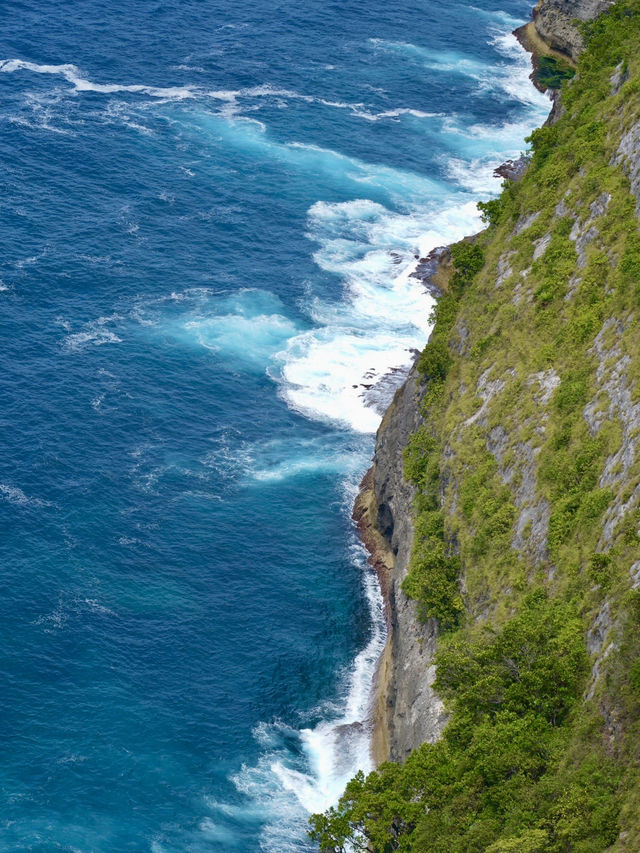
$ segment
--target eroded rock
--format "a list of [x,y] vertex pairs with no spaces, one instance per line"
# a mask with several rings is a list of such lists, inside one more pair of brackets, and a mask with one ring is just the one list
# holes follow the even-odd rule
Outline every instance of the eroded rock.
[[419,406],[427,388],[414,365],[404,385],[397,392],[378,430],[373,472],[373,489],[378,512],[377,525],[393,555],[393,565],[389,573],[387,594],[389,621],[389,638],[378,676],[378,696],[375,714],[374,749],[376,763],[387,759],[402,760],[423,742],[432,742],[438,739],[447,721],[447,715],[442,702],[433,689],[435,670],[433,662],[438,634],[436,620],[422,622],[417,619],[417,603],[402,592],[402,583],[408,571],[413,541],[413,523],[412,508],[416,488],[404,479],[404,451],[410,436],[423,423]]
[[569,238],[575,243],[577,256],[577,264],[578,268],[585,268],[587,261],[586,252],[589,245],[594,242],[600,233],[594,223],[596,219],[604,215],[608,207],[611,198],[610,194],[603,192],[598,197],[590,206],[590,216],[583,222],[576,220],[570,233]]
[[545,0],[534,11],[534,22],[537,33],[552,49],[563,53],[575,61],[584,48],[584,43],[582,37],[573,22],[577,19],[583,21],[593,19],[613,5],[613,0]]
[[640,150],[640,119],[628,129],[622,136],[616,154],[613,159],[613,164],[621,167],[629,179],[631,186],[631,191],[637,201],[636,212],[640,218],[640,156],[637,155]]
[[[596,337],[590,351],[597,359],[596,378],[599,389],[598,393],[584,408],[583,415],[592,435],[597,435],[605,422],[618,419],[622,428],[622,438],[620,448],[606,459],[599,484],[601,488],[617,488],[627,480],[636,456],[640,430],[640,401],[633,401],[627,374],[630,358],[622,353],[619,338],[632,320],[631,315],[624,322],[609,317]],[[605,513],[600,548],[604,550],[610,546],[616,527],[621,519],[637,501],[637,488],[629,499],[623,501],[617,496]],[[613,343],[607,347],[606,341],[613,331]]]

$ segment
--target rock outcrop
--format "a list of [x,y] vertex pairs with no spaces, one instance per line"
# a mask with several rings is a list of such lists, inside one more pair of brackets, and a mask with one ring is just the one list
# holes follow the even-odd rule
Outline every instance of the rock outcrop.
[[534,23],[536,32],[541,39],[554,50],[564,54],[574,61],[578,58],[584,46],[582,37],[574,22],[591,20],[605,11],[613,4],[613,0],[542,0],[534,10]]
[[416,613],[416,602],[408,598],[401,587],[408,570],[413,538],[412,505],[416,490],[403,477],[403,453],[410,436],[423,423],[420,411],[425,387],[414,365],[404,385],[397,392],[383,420],[378,433],[374,463],[368,482],[374,497],[375,515],[369,516],[369,523],[376,529],[388,548],[386,562],[383,558],[383,587],[386,594],[389,629],[389,640],[378,672],[378,692],[374,718],[373,753],[377,764],[386,759],[403,760],[414,749],[425,741],[432,742],[438,739],[446,722],[446,716],[442,702],[432,688],[436,670],[432,661],[438,632],[435,621],[419,622]]

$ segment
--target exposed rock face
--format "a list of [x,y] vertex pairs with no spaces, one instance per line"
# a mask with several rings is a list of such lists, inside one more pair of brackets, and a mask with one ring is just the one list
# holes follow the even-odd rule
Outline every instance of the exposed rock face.
[[534,11],[534,18],[535,28],[539,36],[554,50],[561,52],[575,61],[584,47],[582,37],[573,23],[574,20],[586,21],[592,19],[608,9],[613,4],[612,0],[543,0]]
[[622,61],[616,68],[614,74],[610,77],[611,87],[611,94],[616,96],[624,84],[629,78],[629,74],[628,67],[627,69]]
[[441,296],[446,287],[452,272],[452,264],[450,252],[448,247],[436,247],[424,258],[420,258],[416,268],[411,277],[419,279],[430,294],[436,298]]
[[[597,359],[596,378],[600,389],[598,395],[586,405],[583,414],[592,435],[597,435],[606,422],[618,419],[621,427],[621,443],[619,449],[607,459],[599,483],[602,488],[612,487],[617,488],[629,480],[629,473],[637,455],[640,425],[640,403],[634,400],[633,387],[627,376],[630,360],[629,356],[622,352],[617,339],[634,320],[632,315],[624,320],[607,319],[596,337],[592,350]],[[602,537],[599,546],[604,551],[609,549],[618,524],[640,500],[640,487],[636,487],[631,494],[616,498],[605,513]],[[610,347],[605,344],[607,332],[615,331],[615,336]]]
[[634,195],[638,203],[636,209],[638,215],[640,218],[640,158],[636,155],[640,148],[640,121],[638,121],[622,136],[617,154],[613,161],[615,165],[621,165],[630,180],[632,194]]
[[[413,538],[412,505],[416,490],[403,477],[403,453],[410,435],[421,425],[420,404],[426,390],[414,365],[405,383],[398,391],[382,422],[378,434],[372,475],[373,505],[378,516],[369,518],[375,529],[373,535],[365,535],[366,544],[374,545],[373,560],[380,574],[380,562],[384,564],[381,578],[387,601],[390,633],[387,648],[380,664],[378,676],[378,697],[374,715],[374,758],[378,764],[385,759],[402,760],[423,742],[438,740],[446,721],[444,706],[432,687],[435,676],[433,661],[438,629],[434,621],[422,623],[417,619],[415,602],[407,597],[402,590],[402,582],[407,574]],[[383,539],[382,547],[375,545],[376,534]]]
[[494,170],[494,177],[501,177],[508,180],[517,182],[522,178],[529,164],[530,160],[528,156],[523,154],[517,159],[510,159],[506,161]]
[[585,222],[575,221],[569,238],[575,243],[578,257],[577,264],[578,269],[583,269],[587,263],[587,247],[594,242],[599,234],[598,228],[594,224],[595,220],[604,215],[612,197],[607,193],[603,192],[590,206],[590,215]]

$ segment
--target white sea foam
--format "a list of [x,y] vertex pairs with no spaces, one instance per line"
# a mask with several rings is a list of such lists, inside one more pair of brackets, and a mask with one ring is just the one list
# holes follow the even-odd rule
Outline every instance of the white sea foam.
[[499,83],[503,90],[509,97],[530,107],[532,111],[528,118],[533,126],[547,117],[550,107],[548,98],[532,85],[530,78],[531,70],[531,63],[530,56],[512,33],[496,27],[493,31],[492,45],[509,62],[501,67],[499,78]]
[[64,64],[56,65],[35,63],[17,59],[0,60],[0,72],[11,73],[18,71],[28,71],[34,73],[61,76],[65,79],[79,92],[94,92],[108,94],[123,92],[147,94],[154,97],[166,99],[181,99],[194,97],[194,91],[186,87],[156,87],[139,84],[126,85],[115,83],[104,84],[94,82],[83,76],[80,70],[74,64]]
[[401,116],[408,115],[418,119],[423,119],[442,118],[445,114],[434,112],[426,112],[411,108],[396,108],[375,113],[361,109],[352,109],[353,113],[358,116],[369,121],[376,121],[389,118],[400,118]]
[[116,612],[94,599],[86,598],[83,600],[76,599],[75,603],[78,608],[80,608],[84,605],[92,612],[104,615],[113,616],[117,616]]
[[[412,107],[400,107],[377,112],[367,108],[365,103],[336,101],[313,95],[275,86],[268,83],[232,90],[221,89],[213,90],[198,86],[169,86],[161,87],[140,83],[103,83],[89,80],[75,64],[40,64],[17,59],[0,60],[0,72],[11,73],[22,71],[61,77],[69,83],[77,93],[91,92],[108,95],[125,94],[138,94],[165,101],[178,101],[194,99],[210,99],[223,104],[218,107],[217,114],[226,119],[241,117],[246,118],[245,111],[259,108],[250,104],[251,100],[277,99],[283,102],[298,101],[310,104],[318,103],[331,108],[350,111],[353,116],[369,121],[376,121],[384,119],[398,119],[406,115],[418,119],[441,118],[442,114],[423,111]],[[130,103],[110,101],[105,110],[105,118],[116,119],[126,126],[146,135],[152,134],[153,130],[130,116]],[[51,124],[52,114],[50,109],[31,104],[35,117],[31,120],[21,116],[10,117],[12,122],[65,134],[73,131]],[[204,72],[203,67],[183,65],[174,66],[179,70]],[[29,102],[43,98],[40,94],[26,96]],[[253,120],[263,128],[263,123]]]
[[447,192],[447,186],[437,179],[376,163],[372,163],[320,146],[296,141],[282,142],[271,137],[263,123],[245,116],[228,116],[204,114],[201,120],[213,135],[234,149],[250,153],[272,161],[282,163],[300,173],[316,177],[321,175],[342,191],[349,188],[352,196],[374,192],[383,193],[399,204],[407,205],[419,203],[421,199],[445,196]]
[[[14,59],[0,62],[2,73],[27,72],[60,77],[77,93],[136,94],[159,100],[213,99],[220,114],[211,118],[211,128],[232,146],[257,152],[303,174],[327,176],[353,199],[343,203],[316,202],[308,213],[308,235],[315,245],[314,258],[319,267],[342,282],[342,301],[309,291],[304,306],[307,323],[292,319],[275,295],[254,289],[226,295],[205,289],[172,293],[162,307],[149,303],[134,306],[131,319],[207,348],[224,362],[262,371],[267,367],[286,403],[309,418],[332,422],[355,432],[372,433],[379,425],[382,403],[374,392],[390,375],[385,394],[398,382],[429,333],[428,317],[433,300],[414,276],[416,257],[479,229],[480,221],[475,205],[477,194],[492,195],[500,185],[492,176],[493,166],[522,149],[524,136],[548,110],[548,102],[529,85],[527,55],[504,29],[495,32],[493,45],[506,61],[496,67],[469,56],[427,50],[408,44],[376,42],[374,47],[449,74],[461,74],[474,80],[479,91],[500,91],[525,106],[528,116],[520,122],[470,127],[461,120],[403,105],[379,111],[359,102],[334,101],[265,84],[236,90],[92,82],[74,65],[39,65]],[[261,824],[261,846],[268,853],[299,853],[309,811],[322,810],[335,803],[348,779],[358,770],[371,770],[370,743],[371,684],[385,637],[382,599],[374,576],[365,566],[365,553],[354,544],[353,558],[362,572],[364,592],[371,611],[371,637],[350,666],[337,699],[314,711],[321,722],[293,729],[278,722],[262,723],[254,731],[262,751],[260,761],[236,774],[233,781],[246,798],[246,806],[211,801],[199,827],[207,843],[234,844],[231,822],[251,817]],[[454,155],[448,162],[448,175],[458,189],[413,173],[370,163],[313,145],[273,140],[263,123],[238,115],[261,99],[302,102],[347,111],[366,121],[409,119],[439,123]],[[321,446],[238,445],[237,436],[222,439],[200,462],[203,470],[186,472],[205,481],[211,468],[225,481],[253,487],[321,471],[353,471],[353,486],[363,466],[361,453]],[[68,350],[120,341],[108,318],[100,318],[64,340]],[[131,474],[141,488],[150,489],[164,472],[147,448],[139,448]],[[20,505],[25,494],[0,485],[0,496]],[[54,628],[62,627],[67,616],[60,607],[46,618]],[[113,105],[112,115],[131,122],[127,106]],[[375,188],[377,198],[389,198],[387,206],[362,197]],[[125,228],[138,225],[123,218]]]
[[[371,718],[371,685],[376,666],[386,640],[382,598],[374,573],[365,567],[366,556],[363,549],[354,543],[351,557],[362,571],[364,590],[372,615],[371,636],[365,648],[357,655],[344,680],[340,698],[330,706],[318,710],[324,719],[314,727],[295,729],[278,722],[258,725],[254,733],[264,752],[257,765],[244,768],[232,778],[238,790],[248,798],[247,809],[262,821],[260,844],[265,853],[283,853],[300,850],[299,844],[305,833],[307,815],[327,808],[336,802],[346,783],[358,768],[367,772],[373,768],[370,754]],[[210,805],[220,815],[237,817],[236,810],[229,811],[216,802]],[[255,813],[255,803],[260,804],[260,811]]]
[[59,601],[55,609],[49,613],[43,615],[34,620],[32,624],[42,627],[44,632],[49,634],[57,632],[64,629],[69,619],[69,613],[61,601]]
[[0,498],[11,504],[24,507],[29,506],[39,507],[48,506],[48,503],[37,498],[26,495],[24,491],[18,487],[8,484],[0,483]]
[[[518,23],[513,20],[493,15],[490,43],[507,62],[487,62],[456,51],[431,49],[407,43],[375,39],[368,40],[375,49],[394,54],[411,62],[418,63],[426,69],[470,78],[477,83],[476,92],[501,90],[512,99],[542,111],[544,118],[549,110],[548,99],[533,87],[529,79],[531,69],[529,56],[510,30]],[[536,116],[533,120],[534,127],[538,120]],[[497,18],[501,24],[496,25]]]
[[423,67],[452,74],[458,74],[476,79],[480,79],[483,73],[490,67],[483,61],[456,51],[434,49],[403,42],[398,42],[377,38],[373,38],[368,41],[375,49],[399,55],[415,62],[419,62]]
[[296,448],[292,454],[290,443],[288,447],[281,447],[277,457],[269,459],[267,453],[262,452],[256,453],[254,457],[260,460],[259,464],[254,463],[247,472],[248,477],[259,483],[274,483],[309,474],[351,474],[362,470],[363,458],[353,451],[340,451],[328,447],[324,451],[318,447],[319,442],[305,442],[306,446]]
[[326,106],[343,110],[347,110],[359,117],[372,121],[376,121],[386,118],[398,118],[404,115],[409,115],[419,119],[426,119],[438,117],[442,117],[444,114],[436,112],[425,112],[414,108],[402,107],[375,112],[366,109],[365,102],[355,103],[327,100],[323,98],[316,98],[311,99]]
[[113,315],[96,318],[98,319],[86,323],[82,331],[67,335],[64,339],[63,344],[63,348],[68,351],[80,351],[89,346],[100,346],[106,344],[116,344],[122,342],[122,338],[117,335],[109,326],[122,319],[119,315]]
[[67,599],[61,596],[58,601],[56,607],[50,612],[42,615],[35,619],[32,624],[42,626],[45,633],[52,633],[64,629],[71,620],[78,619],[86,619],[88,613],[95,614],[102,616],[117,617],[117,613],[94,598],[82,597],[75,597]]
[[209,818],[204,818],[200,824],[199,829],[208,840],[222,844],[228,847],[232,847],[236,846],[238,842],[232,831],[226,827],[216,823]]
[[314,327],[288,339],[286,347],[277,356],[272,375],[280,382],[282,395],[288,404],[306,416],[336,423],[361,432],[375,432],[380,421],[382,406],[370,392],[393,371],[398,385],[414,358],[415,350],[423,346],[429,334],[428,318],[434,301],[419,281],[411,275],[416,265],[415,255],[422,256],[435,247],[459,239],[479,228],[480,222],[475,203],[463,202],[439,210],[433,205],[426,205],[412,214],[393,213],[380,204],[366,200],[332,204],[319,202],[309,211],[309,236],[320,246],[313,257],[321,268],[342,277],[344,284],[344,299],[338,304],[311,297],[308,308]]
[[173,292],[167,297],[142,301],[134,306],[129,316],[143,326],[154,327],[185,342],[201,346],[218,356],[221,363],[233,370],[244,369],[263,373],[273,354],[281,348],[283,343],[299,331],[296,322],[287,315],[285,306],[279,298],[268,291],[255,288],[245,288],[232,292],[218,292],[204,288],[196,288],[181,292]]
[[199,461],[205,468],[214,472],[215,479],[244,488],[270,484],[308,475],[338,474],[356,477],[360,474],[367,460],[367,451],[346,442],[342,436],[323,435],[318,437],[293,440],[276,438],[254,442],[243,442],[236,430],[224,431],[213,440],[214,447]]
[[[282,327],[283,346],[268,369],[271,376],[279,382],[282,398],[301,414],[364,432],[374,432],[378,425],[385,398],[372,390],[384,384],[388,394],[401,381],[413,359],[414,352],[426,343],[432,299],[414,276],[417,256],[479,230],[482,225],[474,202],[478,195],[490,196],[499,188],[492,172],[506,157],[517,156],[530,126],[526,120],[497,127],[461,125],[455,117],[442,122],[444,134],[449,135],[458,155],[445,164],[450,180],[464,191],[456,196],[448,186],[416,174],[366,162],[318,146],[273,140],[262,125],[243,118],[232,120],[210,117],[211,124],[227,144],[282,162],[304,173],[324,173],[343,188],[350,185],[355,195],[359,186],[377,190],[407,211],[392,210],[362,197],[343,203],[318,202],[309,212],[309,237],[319,245],[313,257],[321,268],[343,279],[344,299],[338,305],[311,293],[305,306],[313,326],[298,332]],[[510,71],[518,77],[523,71],[521,47],[505,38],[499,44],[510,57]],[[262,359],[279,333],[262,340],[257,330],[245,328],[242,335],[256,341],[256,351]],[[295,92],[255,86],[251,94],[293,96]],[[222,336],[219,317],[204,322],[212,327],[216,339]],[[346,109],[347,103],[331,102],[335,106]],[[424,58],[426,51],[416,48],[416,54]],[[483,74],[481,62],[473,67]],[[534,97],[530,105],[542,106]]]
[[180,64],[172,67],[178,70],[193,71],[199,73],[205,73],[206,69],[201,66],[197,66],[186,64]]
[[216,353],[223,353],[226,357],[241,362],[255,363],[262,372],[269,356],[280,343],[295,333],[295,325],[286,317],[280,314],[256,314],[248,316],[239,312],[199,318],[187,321],[184,325],[184,329],[192,334],[201,345]]
[[[411,350],[427,341],[430,299],[415,276],[416,255],[424,256],[430,249],[456,240],[481,228],[475,202],[478,195],[491,196],[500,188],[492,170],[507,157],[518,156],[525,136],[548,109],[548,102],[532,92],[528,79],[528,61],[518,45],[503,33],[496,42],[509,64],[491,79],[492,69],[470,61],[462,72],[477,75],[479,82],[500,88],[526,105],[529,115],[520,123],[466,128],[455,116],[443,123],[444,132],[450,135],[455,155],[448,164],[449,178],[461,189],[457,194],[434,188],[416,193],[408,189],[409,210],[397,211],[363,198],[341,203],[316,202],[308,213],[308,235],[317,246],[313,259],[326,272],[341,277],[344,298],[338,303],[309,292],[306,309],[313,325],[288,339],[271,370],[288,405],[308,416],[365,432],[374,431],[381,418],[371,401],[371,386],[395,367],[399,377],[411,358]],[[372,639],[353,662],[339,698],[317,712],[323,721],[316,725],[294,729],[277,722],[259,725],[255,733],[263,752],[256,766],[246,767],[232,779],[250,804],[266,806],[268,815],[262,827],[261,848],[268,853],[297,853],[305,831],[306,813],[324,810],[337,801],[347,781],[358,770],[370,771],[370,693],[375,667],[385,639],[383,607],[375,578],[364,570],[363,578],[372,616]],[[377,176],[393,197],[401,185],[394,176]],[[273,466],[268,475],[279,476],[285,467]],[[360,565],[364,568],[364,555],[359,554]],[[350,105],[335,103],[342,110]]]

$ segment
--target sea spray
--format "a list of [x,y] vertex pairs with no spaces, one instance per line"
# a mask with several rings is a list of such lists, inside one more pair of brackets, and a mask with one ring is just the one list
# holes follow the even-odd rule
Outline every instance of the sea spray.
[[[346,784],[358,768],[367,772],[373,768],[370,750],[372,698],[371,687],[376,667],[386,641],[386,629],[383,600],[375,573],[367,564],[367,554],[353,533],[349,553],[353,566],[361,573],[363,590],[370,613],[370,634],[368,642],[358,654],[345,674],[337,698],[318,710],[321,720],[313,726],[294,729],[279,722],[259,725],[254,736],[263,747],[264,753],[258,765],[245,768],[233,778],[237,788],[253,802],[262,804],[265,823],[262,838],[263,849],[269,853],[298,850],[306,830],[306,816],[312,812],[324,810],[337,801]],[[344,483],[347,506],[351,506],[358,490],[353,479]]]

